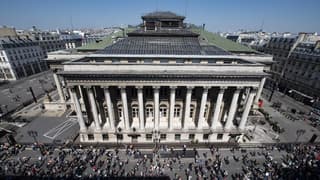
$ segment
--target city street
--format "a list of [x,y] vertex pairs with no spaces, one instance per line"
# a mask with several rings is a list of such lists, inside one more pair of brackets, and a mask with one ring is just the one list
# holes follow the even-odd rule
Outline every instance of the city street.
[[[270,91],[264,89],[262,97],[264,101],[263,109],[270,114],[272,120],[276,121],[281,127],[285,129],[284,133],[280,133],[280,142],[297,142],[295,141],[304,142],[308,142],[311,138],[313,134],[318,135],[317,142],[320,142],[320,133],[318,129],[310,125],[310,120],[304,120],[308,116],[304,115],[299,115],[298,113],[292,114],[288,109],[296,108],[297,112],[301,111],[306,113],[307,115],[310,111],[312,107],[305,105],[300,102],[298,102],[291,98],[287,96],[285,96],[281,93],[277,92],[274,93],[271,103],[267,101],[270,95]],[[285,113],[281,113],[270,106],[275,102],[281,102],[282,104],[281,109],[285,110]],[[294,120],[284,115],[289,113],[293,117],[295,117],[300,120]]]
[[2,84],[0,87],[0,107],[3,113],[2,112],[3,115],[14,110],[18,108],[21,108],[33,101],[33,97],[31,92],[29,88],[31,87],[36,98],[38,98],[45,94],[46,91],[52,91],[55,87],[53,80],[52,73],[51,71],[46,71],[41,73],[40,73],[18,80],[14,82],[11,82],[7,84]]
[[[282,145],[280,146],[271,146],[267,148],[231,149],[218,149],[213,147],[209,149],[180,148],[174,149],[164,147],[159,149],[156,153],[150,149],[146,149],[141,151],[130,146],[124,149],[116,150],[89,147],[85,148],[60,148],[42,147],[41,149],[30,147],[25,149],[13,148],[6,149],[6,147],[2,146],[0,166],[0,173],[8,175],[26,176],[47,177],[47,176],[64,178],[71,177],[89,177],[93,178],[104,177],[131,177],[135,176],[140,177],[148,177],[152,176],[163,177],[167,176],[171,179],[208,179],[223,178],[228,179],[265,178],[277,179],[281,177],[285,179],[299,178],[308,176],[310,178],[319,178],[319,171],[316,167],[320,165],[318,157],[319,153],[319,147],[313,146],[296,146],[292,145],[286,146]],[[298,160],[296,156],[307,160],[302,164],[295,164]],[[309,169],[303,169],[301,168],[309,165]],[[16,156],[11,156],[13,152]]]

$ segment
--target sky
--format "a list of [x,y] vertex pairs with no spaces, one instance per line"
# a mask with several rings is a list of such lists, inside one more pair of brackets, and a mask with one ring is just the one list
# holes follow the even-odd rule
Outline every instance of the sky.
[[240,29],[251,30],[257,30],[262,29],[268,32],[320,32],[320,0],[0,0],[1,7],[0,14],[0,25],[12,26],[18,29],[30,29],[33,25],[44,30],[49,30],[68,28],[101,28],[115,26],[132,25],[136,25],[142,22],[140,17],[148,12],[157,11],[171,11],[187,17],[184,21],[198,25],[206,24],[206,29],[213,32],[232,32]]

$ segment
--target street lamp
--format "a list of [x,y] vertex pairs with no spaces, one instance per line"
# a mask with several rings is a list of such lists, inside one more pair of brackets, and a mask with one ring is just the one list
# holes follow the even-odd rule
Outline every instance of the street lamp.
[[122,130],[120,126],[118,129],[117,127],[117,130],[115,134],[116,134],[117,148],[119,145],[119,138],[121,137],[118,137],[122,134],[120,134]]
[[276,89],[277,91],[278,87],[278,84],[280,83],[276,82],[275,83],[273,86],[271,93],[270,92],[269,102],[271,102],[273,95]]
[[153,136],[153,138],[155,145],[154,147],[156,150],[157,146],[158,141],[160,141],[159,134],[160,136],[160,131],[154,130],[152,132]]

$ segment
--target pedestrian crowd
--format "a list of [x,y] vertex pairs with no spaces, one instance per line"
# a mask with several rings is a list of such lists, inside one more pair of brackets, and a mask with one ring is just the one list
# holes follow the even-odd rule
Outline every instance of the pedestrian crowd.
[[[121,149],[116,148],[110,149],[99,147],[83,147],[80,145],[67,148],[63,147],[39,145],[30,146],[20,145],[11,145],[2,144],[0,147],[0,176],[51,178],[94,178],[127,177],[143,178],[148,177],[163,177],[180,180],[185,179],[211,179],[300,179],[320,179],[320,146],[316,145],[295,145],[291,144],[281,145],[275,145],[254,149],[236,148],[222,149],[212,146],[205,150],[189,147],[185,145],[179,148],[173,148],[162,145],[150,151],[144,150],[140,150],[131,145]],[[276,153],[280,157],[275,157]]]

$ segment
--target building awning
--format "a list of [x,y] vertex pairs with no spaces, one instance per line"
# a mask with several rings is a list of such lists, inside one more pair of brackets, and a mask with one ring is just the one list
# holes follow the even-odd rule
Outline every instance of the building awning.
[[308,99],[313,100],[313,97],[307,95],[299,91],[292,89],[287,92],[291,93],[295,93],[307,98],[310,98]]

